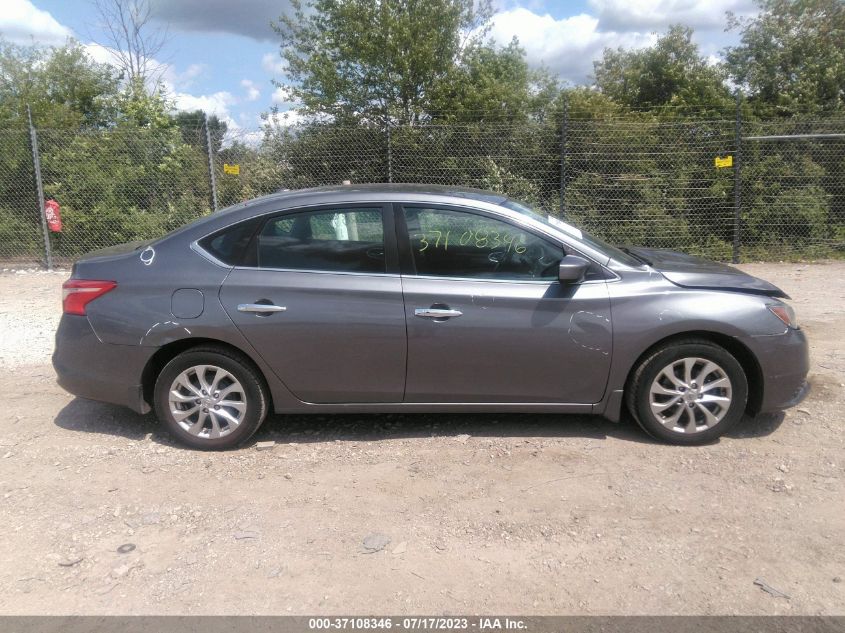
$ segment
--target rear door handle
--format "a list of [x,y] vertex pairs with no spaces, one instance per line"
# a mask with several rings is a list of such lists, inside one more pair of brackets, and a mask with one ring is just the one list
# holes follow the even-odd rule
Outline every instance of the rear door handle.
[[434,308],[416,308],[414,312],[415,316],[423,318],[444,319],[455,317],[459,317],[463,315],[462,311],[452,309]]
[[267,313],[282,312],[286,311],[286,307],[269,304],[252,303],[254,304],[239,304],[237,307],[238,311],[242,312],[263,313]]

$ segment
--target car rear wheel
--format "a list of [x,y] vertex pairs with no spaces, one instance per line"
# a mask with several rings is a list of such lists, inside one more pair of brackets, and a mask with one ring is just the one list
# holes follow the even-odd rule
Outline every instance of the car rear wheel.
[[203,450],[224,450],[241,444],[252,436],[266,417],[268,397],[263,381],[246,358],[227,349],[214,347],[200,347],[186,351],[172,359],[161,371],[156,382],[154,398],[157,416],[182,443]]
[[740,420],[745,410],[748,394],[747,379],[742,367],[735,357],[722,347],[705,340],[685,340],[666,345],[654,351],[637,368],[626,394],[628,407],[635,419],[646,432],[655,437],[675,444],[692,445],[710,442],[725,433]]

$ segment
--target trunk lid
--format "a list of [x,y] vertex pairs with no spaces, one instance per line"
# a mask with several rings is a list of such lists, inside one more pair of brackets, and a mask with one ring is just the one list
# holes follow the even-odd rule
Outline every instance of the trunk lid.
[[79,257],[73,264],[71,278],[76,279],[113,279],[116,273],[120,268],[119,264],[131,258],[139,258],[145,250],[154,240],[142,240],[124,243],[89,252]]
[[95,260],[109,259],[115,257],[138,251],[139,252],[154,240],[137,240],[135,241],[127,242],[88,252],[78,258],[77,262],[87,262]]
[[785,292],[769,282],[752,276],[729,265],[670,250],[635,247],[626,247],[626,251],[646,261],[672,283],[685,288],[698,288],[742,292],[782,298],[789,298]]

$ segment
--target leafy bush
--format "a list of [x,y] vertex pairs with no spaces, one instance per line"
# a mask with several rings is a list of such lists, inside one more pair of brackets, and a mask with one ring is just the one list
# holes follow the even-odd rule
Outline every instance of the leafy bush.
[[7,209],[0,208],[0,245],[13,244],[16,249],[23,253],[34,253],[39,252],[39,246],[43,251],[42,227],[30,218],[23,218],[20,213]]

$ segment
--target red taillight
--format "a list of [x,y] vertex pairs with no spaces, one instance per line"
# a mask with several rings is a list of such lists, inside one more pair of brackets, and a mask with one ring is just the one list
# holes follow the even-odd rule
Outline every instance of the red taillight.
[[63,311],[65,314],[80,315],[86,315],[86,305],[95,299],[112,290],[117,287],[117,283],[113,281],[93,280],[82,280],[70,279],[63,284]]

